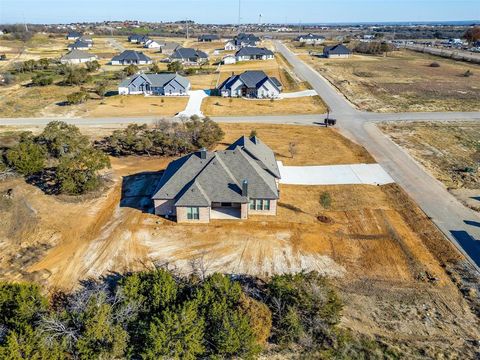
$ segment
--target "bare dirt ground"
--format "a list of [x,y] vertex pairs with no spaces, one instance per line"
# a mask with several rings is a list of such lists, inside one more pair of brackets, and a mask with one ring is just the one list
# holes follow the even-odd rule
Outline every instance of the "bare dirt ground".
[[391,139],[404,148],[435,177],[440,181],[460,200],[466,205],[480,212],[480,172],[479,168],[480,156],[480,125],[476,122],[410,122],[408,123],[384,123],[379,126]]
[[[305,50],[296,50],[300,57],[312,66],[324,76],[360,109],[369,111],[382,112],[431,111],[480,111],[480,88],[478,79],[480,75],[480,66],[405,50],[389,53],[387,57],[355,55],[348,59],[327,59],[309,55]],[[439,67],[430,67],[433,62],[439,63]],[[472,76],[463,76],[469,70]]]
[[[463,259],[423,213],[397,185],[377,186],[302,186],[280,185],[281,196],[277,217],[252,217],[246,221],[217,221],[202,225],[180,225],[153,215],[150,197],[160,176],[170,159],[129,157],[112,159],[112,168],[107,175],[111,180],[106,190],[80,199],[46,195],[39,189],[18,178],[10,178],[0,183],[0,277],[8,279],[33,279],[53,288],[72,289],[80,279],[130,270],[146,269],[162,263],[187,273],[201,264],[209,271],[257,275],[263,277],[277,273],[316,270],[334,279],[346,303],[343,324],[357,332],[381,339],[395,346],[408,358],[475,358],[476,342],[480,337],[478,319],[470,307],[478,306],[478,281],[465,267]],[[350,142],[331,129],[310,127],[251,124],[224,124],[226,136],[219,148],[253,129],[276,153],[279,160],[291,165],[373,162],[371,156],[362,148]],[[81,129],[97,137],[112,130],[97,127]],[[288,153],[289,139],[297,142],[297,154],[292,158]],[[332,201],[326,209],[319,200],[322,193],[328,193]],[[13,189],[11,197],[5,196],[8,189]]]

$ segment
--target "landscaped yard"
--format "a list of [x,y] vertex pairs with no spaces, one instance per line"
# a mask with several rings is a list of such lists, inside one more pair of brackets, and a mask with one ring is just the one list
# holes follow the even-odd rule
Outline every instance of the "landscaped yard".
[[[348,59],[328,59],[311,56],[305,53],[298,56],[311,65],[331,82],[352,102],[359,108],[367,111],[388,112],[423,111],[480,111],[480,66],[409,51],[403,50],[389,53],[387,57],[355,55]],[[439,67],[433,67],[431,63],[437,63]]]
[[322,114],[326,113],[326,106],[318,95],[317,96],[304,97],[291,99],[269,100],[260,100],[235,98],[209,97],[204,100],[202,104],[202,111],[205,115],[212,116],[230,116],[278,115],[301,114]]

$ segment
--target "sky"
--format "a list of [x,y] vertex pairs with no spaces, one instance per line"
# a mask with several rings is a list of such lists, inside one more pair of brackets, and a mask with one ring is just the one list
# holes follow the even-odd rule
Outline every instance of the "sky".
[[[262,23],[324,23],[357,22],[428,21],[455,21],[480,19],[480,0],[340,0],[241,0],[241,23],[258,23],[262,13]],[[187,19],[200,23],[238,23],[239,0],[0,0],[0,23],[62,23],[111,20],[171,21]]]

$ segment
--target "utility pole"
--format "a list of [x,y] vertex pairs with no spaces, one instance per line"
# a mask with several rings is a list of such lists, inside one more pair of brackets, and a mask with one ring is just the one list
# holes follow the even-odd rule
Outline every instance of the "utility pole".
[[238,5],[238,25],[240,28],[241,20],[241,0],[239,0]]
[[186,39],[189,39],[189,22],[187,18],[186,20],[186,31],[187,29],[186,34]]

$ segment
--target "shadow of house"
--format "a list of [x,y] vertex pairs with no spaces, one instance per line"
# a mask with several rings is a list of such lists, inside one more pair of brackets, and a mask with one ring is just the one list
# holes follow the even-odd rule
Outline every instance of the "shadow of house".
[[464,250],[470,257],[474,261],[477,266],[480,266],[480,241],[474,238],[467,232],[462,230],[458,231],[453,231],[449,231],[452,235],[458,242]]
[[480,222],[468,220],[464,220],[464,223],[471,226],[480,227]]
[[127,207],[136,209],[146,213],[154,213],[154,208],[152,198],[160,179],[163,174],[163,170],[156,172],[143,172],[126,176],[123,177],[122,184],[122,193],[120,203],[120,207]]

